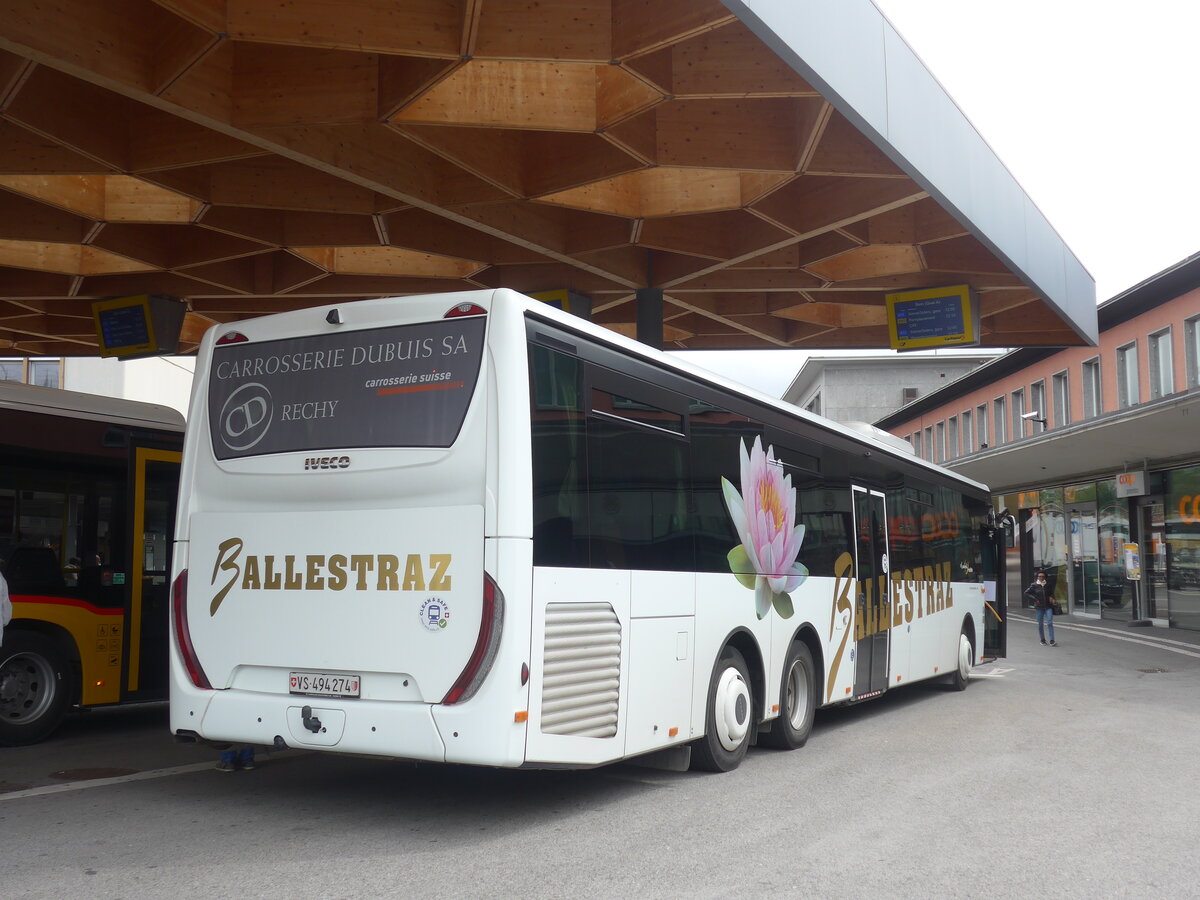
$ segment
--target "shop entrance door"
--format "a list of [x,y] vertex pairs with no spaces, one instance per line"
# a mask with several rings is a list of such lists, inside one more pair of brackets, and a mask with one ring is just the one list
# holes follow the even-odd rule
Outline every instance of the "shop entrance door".
[[1075,503],[1068,511],[1068,528],[1069,532],[1068,551],[1070,575],[1070,597],[1072,612],[1100,617],[1100,581],[1096,506],[1094,502]]
[[1137,515],[1138,531],[1136,537],[1140,547],[1141,578],[1138,584],[1140,617],[1169,621],[1169,610],[1167,584],[1167,552],[1164,502],[1162,496],[1142,498],[1139,502]]

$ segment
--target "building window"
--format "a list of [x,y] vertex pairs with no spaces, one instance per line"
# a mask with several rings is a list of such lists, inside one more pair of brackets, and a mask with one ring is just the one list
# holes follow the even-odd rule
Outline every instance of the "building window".
[[1100,415],[1103,410],[1101,380],[1100,357],[1095,357],[1083,362],[1082,366],[1083,380],[1083,389],[1084,417],[1091,418]]
[[1174,392],[1172,351],[1171,344],[1171,328],[1151,334],[1148,339],[1148,355],[1150,386],[1150,400],[1166,396]]
[[922,457],[928,460],[932,460],[933,456],[933,430],[931,426],[924,429],[924,437],[925,451]]
[[988,410],[987,404],[985,403],[978,406],[976,412],[976,419],[978,431],[979,448],[984,449],[988,447],[989,443]]
[[972,419],[972,411],[966,410],[961,413],[962,429],[962,451],[964,455],[974,452],[975,448],[973,436]]
[[1049,418],[1046,398],[1045,381],[1041,380],[1031,385],[1030,411],[1036,414],[1035,418],[1029,420],[1032,426],[1032,431],[1035,435],[1042,432],[1046,429]]
[[1012,392],[1012,440],[1019,440],[1025,436],[1025,396],[1023,388]]
[[61,386],[61,359],[36,359],[10,358],[0,360],[0,381],[21,382],[46,387],[57,388]]
[[935,461],[940,463],[944,461],[946,457],[946,427],[945,422],[938,422],[936,425],[936,441],[934,449]]
[[957,417],[951,417],[947,423],[947,438],[946,459],[953,459],[959,456],[959,425]]
[[1053,395],[1053,419],[1056,427],[1067,427],[1071,422],[1070,409],[1069,372],[1063,371],[1052,375]]
[[902,405],[906,405],[917,400],[919,392],[917,387],[906,387],[902,389]]
[[1136,341],[1118,348],[1116,352],[1118,389],[1118,403],[1120,409],[1134,405],[1140,402],[1140,393],[1138,373],[1137,347]]
[[1193,388],[1200,387],[1200,315],[1184,321],[1185,330],[1187,381],[1188,386]]
[[821,404],[821,395],[818,391],[804,407],[805,410],[818,415],[822,415]]
[[994,398],[993,404],[994,436],[994,445],[1000,445],[1006,442],[1006,402],[1004,397]]
[[921,456],[922,450],[921,434],[919,430],[911,434],[909,440],[913,447],[915,455]]

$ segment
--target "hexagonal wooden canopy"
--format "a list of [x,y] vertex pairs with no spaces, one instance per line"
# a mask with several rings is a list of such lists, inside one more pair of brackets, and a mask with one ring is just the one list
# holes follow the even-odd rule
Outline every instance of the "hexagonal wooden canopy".
[[186,300],[185,352],[209,324],[347,299],[504,286],[527,292],[566,288],[591,296],[595,322],[634,335],[637,288],[663,288],[665,346],[678,348],[887,347],[884,292],[967,282],[980,292],[985,346],[1084,343],[1073,324],[730,11],[715,0],[228,0],[0,0],[0,354],[89,355],[97,352],[90,307],[93,300],[145,292]]

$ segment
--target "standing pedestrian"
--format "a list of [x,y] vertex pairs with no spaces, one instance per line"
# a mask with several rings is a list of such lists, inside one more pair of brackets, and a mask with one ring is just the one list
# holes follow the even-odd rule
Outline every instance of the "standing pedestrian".
[[1039,638],[1042,645],[1047,645],[1046,630],[1048,630],[1049,646],[1056,646],[1054,634],[1053,619],[1054,612],[1053,599],[1047,588],[1047,580],[1045,571],[1039,571],[1036,575],[1035,579],[1025,591],[1025,596],[1033,601],[1037,618]]

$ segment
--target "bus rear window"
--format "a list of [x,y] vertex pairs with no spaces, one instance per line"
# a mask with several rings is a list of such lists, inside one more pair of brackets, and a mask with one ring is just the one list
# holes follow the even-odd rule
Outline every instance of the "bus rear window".
[[486,319],[478,317],[214,347],[211,365],[208,401],[210,438],[216,458],[227,459],[286,452],[379,447],[448,447],[454,442],[463,422],[479,374]]

